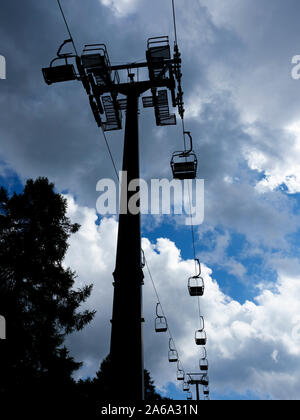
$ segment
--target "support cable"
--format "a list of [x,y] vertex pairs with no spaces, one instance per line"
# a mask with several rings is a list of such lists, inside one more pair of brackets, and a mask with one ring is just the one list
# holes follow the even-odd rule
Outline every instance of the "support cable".
[[[156,286],[152,275],[150,269],[149,265],[145,256],[145,265],[147,269],[153,288],[158,302],[160,306],[162,314],[166,319],[168,319],[165,314]],[[175,341],[172,334],[171,330],[169,326],[169,321],[167,324],[167,328],[170,338],[171,338],[174,345],[174,348],[178,355],[178,352]],[[178,361],[180,361],[180,363],[184,372],[185,372],[185,370],[182,362],[178,357]]]
[[120,181],[119,176],[114,159],[108,142],[107,137],[104,130],[102,126],[101,126],[103,137],[105,141],[108,152],[114,169],[114,171],[116,175],[118,182]]
[[58,5],[60,10],[66,26],[68,33],[73,45],[76,54],[78,57],[78,54],[74,40],[71,33],[70,28],[67,21],[66,17],[61,4],[60,0],[57,0]]
[[[189,182],[187,182],[188,186],[188,192],[189,206],[191,225],[192,245],[193,249],[193,253],[195,265],[195,275],[197,275],[197,268],[196,255],[195,236],[194,225],[192,211],[191,195],[190,186]],[[200,329],[201,327],[201,318],[202,314],[201,309],[200,296],[197,296],[198,310],[199,315]],[[185,151],[186,149],[185,128],[184,122],[184,118],[182,118],[182,126],[184,143]],[[186,160],[187,162],[187,157]]]
[[174,0],[172,0],[172,7],[173,19],[174,29],[175,41],[175,45],[177,45],[177,35],[176,22],[175,7]]
[[[193,252],[195,264],[195,273],[197,276],[196,248],[195,243],[195,235],[193,219],[192,210],[191,195],[190,186],[188,182],[188,191],[189,207],[190,211],[191,227],[192,242]],[[175,46],[178,46],[177,33],[176,22],[175,7],[174,0],[172,0],[172,8],[173,18],[174,28]],[[185,126],[183,114],[180,114],[182,122],[182,130],[183,136],[184,150],[187,150],[186,147]],[[201,309],[200,296],[197,296],[198,302],[198,311],[199,315],[200,329],[202,326],[201,322],[202,314]],[[187,156],[185,159],[187,163]],[[201,275],[201,270],[200,273]]]

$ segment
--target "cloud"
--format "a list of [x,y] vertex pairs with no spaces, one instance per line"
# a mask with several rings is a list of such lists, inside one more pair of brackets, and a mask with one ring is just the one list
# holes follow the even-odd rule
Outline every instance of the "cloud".
[[[227,258],[231,233],[240,233],[248,246],[248,254],[263,258],[265,265],[276,269],[276,283],[270,286],[270,278],[263,278],[261,265],[256,271],[262,285],[256,303],[239,304],[222,293],[210,270],[206,269],[207,285],[213,307],[203,303],[210,329],[213,383],[217,390],[230,381],[231,388],[242,392],[250,388],[264,396],[263,386],[274,398],[292,385],[297,389],[296,369],[292,372],[297,360],[296,345],[292,339],[281,340],[286,328],[289,335],[293,317],[288,307],[283,310],[289,314],[285,327],[276,319],[278,330],[268,331],[272,301],[281,306],[280,296],[284,296],[297,313],[291,291],[287,291],[289,282],[298,288],[297,269],[298,247],[289,239],[299,231],[299,220],[292,195],[299,192],[299,104],[298,83],[291,78],[291,57],[299,53],[298,18],[300,6],[298,0],[291,0],[288,6],[281,0],[251,0],[176,2],[178,38],[183,60],[183,83],[186,107],[185,127],[192,132],[199,163],[198,177],[205,179],[205,222],[199,229],[196,246],[208,266],[212,268],[221,264],[232,275],[242,277],[250,267],[239,260],[239,254]],[[61,84],[49,87],[43,81],[41,70],[55,56],[58,46],[68,35],[58,10],[50,0],[42,2],[28,0],[24,6],[13,0],[2,6],[0,20],[1,53],[7,60],[7,80],[1,82],[0,148],[1,175],[14,171],[23,181],[28,177],[46,176],[54,182],[58,191],[67,191],[77,199],[70,207],[84,228],[72,239],[67,261],[79,274],[78,282],[95,282],[95,290],[89,304],[99,310],[95,322],[80,335],[72,338],[73,350],[86,361],[84,374],[92,374],[99,360],[108,353],[112,292],[111,287],[117,225],[115,219],[103,219],[98,229],[95,224],[96,183],[101,178],[113,177],[113,169],[100,131],[93,120],[88,101],[80,83]],[[65,10],[78,50],[86,43],[103,42],[107,45],[111,63],[145,60],[146,38],[168,34],[172,46],[174,38],[170,2],[90,0],[83,5],[65,1]],[[192,364],[193,349],[191,339],[194,333],[196,311],[182,291],[194,262],[180,259],[180,251],[170,238],[152,239],[153,243],[145,241],[147,251],[187,365]],[[140,110],[141,176],[145,179],[171,177],[170,160],[173,151],[183,147],[180,127],[156,127],[153,110]],[[153,317],[155,297],[145,283],[145,299],[153,299],[145,305],[147,348],[147,363],[154,373],[158,383],[163,387],[174,374],[172,365],[165,367],[166,341],[164,337],[153,336]],[[122,160],[123,132],[108,134],[108,139],[118,170]],[[207,233],[212,234],[211,254],[202,254],[200,239]],[[256,321],[263,313],[267,324],[261,333]],[[182,308],[183,317],[178,321],[173,306]],[[182,233],[177,224],[168,236]],[[280,272],[276,263],[286,258]],[[155,228],[167,220],[157,218]],[[169,299],[170,290],[174,291],[173,300]],[[288,364],[285,372],[282,360]]]
[[[251,169],[256,170],[265,176],[258,182],[256,188],[261,192],[276,190],[281,186],[285,186],[289,194],[295,194],[300,192],[300,177],[299,164],[298,164],[300,157],[300,123],[294,123],[284,129],[286,130],[281,134],[282,140],[275,152],[270,147],[264,148],[263,146],[265,142],[257,142],[257,148],[248,151],[248,162]],[[259,136],[257,132],[254,135]]]
[[138,3],[138,0],[100,0],[101,3],[105,6],[110,7],[115,14],[117,15],[115,16],[121,17],[126,16],[126,15],[131,13],[135,10]]
[[[239,394],[246,394],[249,390],[261,398],[286,399],[298,399],[300,390],[299,371],[300,349],[300,312],[299,308],[300,290],[300,275],[284,269],[285,264],[281,263],[278,267],[277,280],[272,289],[262,286],[254,302],[247,301],[239,303],[223,293],[211,270],[203,264],[203,272],[206,288],[205,295],[201,300],[201,308],[205,317],[208,336],[208,353],[210,365],[211,388],[213,392],[226,394],[233,391]],[[87,304],[91,308],[98,310],[96,318],[83,332],[75,334],[68,339],[68,344],[76,358],[85,362],[84,366],[79,375],[85,376],[94,375],[101,360],[109,353],[110,322],[112,303],[112,272],[114,268],[116,244],[117,223],[115,219],[103,219],[98,227],[95,223],[97,215],[93,209],[78,206],[72,198],[68,196],[69,208],[69,215],[73,221],[79,222],[82,226],[79,232],[72,237],[65,264],[72,267],[78,273],[77,286],[94,282],[94,290]],[[170,239],[160,238],[154,244],[144,237],[143,247],[185,370],[198,370],[199,350],[194,342],[194,333],[198,326],[198,316],[196,300],[189,296],[187,289],[187,278],[193,273],[194,267],[193,261],[182,259],[180,251]],[[174,368],[167,360],[168,337],[163,334],[154,334],[154,322],[156,298],[149,277],[145,271],[144,302],[145,330],[145,363],[161,390],[165,390],[169,382],[176,382],[176,373]]]

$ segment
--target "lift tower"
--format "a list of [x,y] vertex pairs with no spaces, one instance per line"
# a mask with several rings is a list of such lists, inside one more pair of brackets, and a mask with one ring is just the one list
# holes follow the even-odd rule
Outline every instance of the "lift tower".
[[[144,108],[153,107],[157,126],[176,125],[176,115],[169,112],[168,89],[171,94],[173,108],[178,106],[179,115],[183,118],[183,93],[181,87],[181,58],[176,44],[172,59],[168,36],[147,39],[146,62],[111,66],[106,47],[102,44],[85,45],[81,57],[70,53],[62,53],[63,47],[73,39],[66,40],[58,50],[57,57],[52,60],[49,67],[42,70],[47,84],[75,80],[81,81],[88,95],[91,108],[97,124],[105,131],[118,130],[122,128],[122,110],[126,110],[126,118],[123,159],[123,174],[121,194],[116,264],[114,274],[114,293],[112,317],[110,355],[112,367],[111,383],[119,384],[124,376],[124,365],[129,369],[124,386],[120,385],[113,390],[112,398],[117,400],[134,401],[144,400],[144,376],[142,334],[142,290],[143,280],[140,219],[140,211],[133,214],[129,211],[129,203],[135,192],[128,192],[128,186],[132,180],[139,179],[139,142],[138,127],[139,97],[150,89],[151,95],[142,98]],[[133,69],[148,68],[148,79],[143,81],[135,80]],[[129,80],[122,83],[119,75],[120,71],[127,71]],[[64,61],[63,65],[53,65],[60,60]]]
[[189,379],[188,380],[188,384],[191,385],[195,385],[196,389],[196,400],[198,401],[200,400],[200,396],[199,387],[201,385],[205,387],[204,390],[204,395],[205,395],[207,399],[209,395],[209,388],[208,390],[209,382],[208,373],[188,373],[187,375]]

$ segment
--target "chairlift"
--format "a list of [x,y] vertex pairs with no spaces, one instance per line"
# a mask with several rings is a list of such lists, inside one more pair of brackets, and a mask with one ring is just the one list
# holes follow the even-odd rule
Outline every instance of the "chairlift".
[[166,317],[162,315],[159,315],[159,307],[161,306],[160,303],[157,303],[156,307],[156,311],[155,328],[156,333],[165,332],[168,330],[168,326]]
[[175,347],[172,339],[170,337],[169,342],[169,347],[168,358],[170,363],[178,362],[178,355],[177,350],[173,347]]
[[146,55],[149,71],[150,79],[153,80],[162,79],[166,77],[166,72],[169,68],[169,64],[164,61],[166,60],[170,60],[171,56],[169,41],[168,36],[157,37],[149,38],[147,42],[147,48]]
[[209,385],[209,378],[207,373],[203,375],[202,376],[200,380],[201,381],[201,385],[206,386],[204,387],[208,387]]
[[170,164],[172,169],[174,179],[184,180],[187,179],[195,179],[197,174],[197,169],[198,161],[196,155],[192,150],[193,148],[192,141],[192,137],[190,132],[184,132],[184,135],[188,135],[190,142],[190,147],[183,151],[177,151],[173,153]]
[[186,382],[183,382],[183,391],[186,392],[190,391],[190,387],[188,383],[189,382],[184,381]]
[[198,274],[189,278],[188,281],[188,288],[190,296],[203,296],[204,292],[204,281],[202,277],[201,276],[201,265],[199,261],[199,259],[195,260],[198,266]]
[[205,396],[209,396],[210,392],[208,385],[207,387],[206,385],[203,389],[203,393]]
[[[57,56],[50,62],[50,66],[47,68],[43,68],[42,71],[45,81],[49,85],[56,83],[68,81],[78,80],[74,65],[69,63],[67,59],[76,58],[76,55],[70,53],[66,53],[62,54],[61,51],[64,46],[68,43],[72,43],[72,39],[68,39],[63,42],[59,48],[57,52]],[[65,64],[61,65],[52,65],[57,61],[61,60],[65,60]]]
[[[200,320],[200,325],[201,323],[200,329],[198,329],[195,333],[195,341],[197,345],[205,346],[207,342],[207,336],[205,330],[204,319],[201,315]],[[206,351],[204,348],[204,358],[206,358]]]
[[85,46],[81,58],[82,65],[86,71],[88,75],[94,77],[96,85],[100,86],[104,86],[112,83],[111,68],[109,59],[106,47],[104,44],[89,44]]
[[180,381],[184,381],[185,377],[185,374],[180,364],[180,361],[178,361],[177,364],[177,380]]
[[205,357],[204,359],[201,359],[199,363],[200,371],[208,371],[208,361]]
[[187,400],[192,400],[193,398],[192,392],[190,391],[189,391],[187,396]]
[[195,341],[197,345],[205,346],[207,342],[207,336],[205,331],[203,330],[197,330],[195,334]]

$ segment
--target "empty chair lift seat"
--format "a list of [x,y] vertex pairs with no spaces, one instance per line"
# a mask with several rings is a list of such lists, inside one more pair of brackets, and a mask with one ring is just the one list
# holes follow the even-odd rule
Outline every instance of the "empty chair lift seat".
[[206,386],[206,388],[209,384],[209,379],[207,374],[206,374],[202,376],[200,382],[201,380],[201,385]]
[[[62,50],[66,44],[73,42],[69,39],[63,42],[60,46],[57,52],[57,56],[52,60],[49,67],[41,69],[46,83],[50,85],[54,83],[70,81],[79,79],[77,76],[74,65],[68,63],[68,59],[76,59],[77,56],[71,53],[62,53]],[[54,65],[54,63],[61,60],[65,61],[63,65]]]
[[203,296],[204,294],[204,281],[202,277],[192,276],[194,277],[190,277],[188,281],[188,288],[190,296]]
[[169,350],[169,353],[168,358],[170,363],[174,363],[178,361],[178,354],[176,350]]
[[159,333],[160,332],[166,332],[168,329],[167,322],[165,317],[157,317],[155,321],[155,331]]
[[183,385],[183,391],[186,392],[190,391],[190,387],[188,383],[186,382],[184,382]]
[[203,392],[204,395],[207,396],[210,394],[209,388],[208,387],[204,387]]
[[207,338],[206,333],[204,330],[197,330],[195,334],[195,341],[196,345],[198,345],[205,346],[207,342]]
[[165,332],[168,330],[168,326],[166,317],[162,315],[159,314],[159,308],[161,307],[160,303],[157,303],[156,308],[156,312],[155,327],[155,331],[159,333],[161,332]]
[[208,371],[208,360],[206,359],[202,359],[200,362],[200,370],[203,371]]
[[169,351],[168,356],[169,362],[174,363],[174,362],[178,362],[178,355],[177,351],[174,347],[173,345],[174,345],[172,338],[170,338],[169,341]]
[[110,64],[106,48],[104,44],[93,44],[85,46],[83,53],[81,57],[82,64],[88,74],[94,76],[96,84],[99,86],[104,86],[108,84],[112,83],[111,75],[111,71]]
[[53,83],[63,82],[68,81],[76,80],[77,78],[75,70],[74,65],[70,64],[64,64],[66,65],[52,66],[48,68],[43,68],[42,70],[44,77],[45,81],[49,86]]
[[197,175],[197,169],[198,161],[196,156],[192,149],[193,147],[192,137],[190,132],[184,132],[185,144],[186,146],[186,136],[188,136],[189,143],[189,147],[185,147],[185,151],[177,151],[173,153],[170,164],[172,169],[174,179],[184,180],[185,179],[195,179]]
[[146,56],[148,64],[150,80],[156,80],[161,79],[166,77],[165,75],[168,67],[166,65],[165,60],[169,60],[171,58],[171,54],[170,50],[169,41],[167,36],[162,36],[164,37],[149,38],[147,47]]
[[173,174],[174,179],[184,180],[185,179],[195,179],[197,175],[197,159],[194,153],[185,154],[181,152],[175,152],[172,158],[171,162],[171,166]]
[[173,173],[174,179],[184,180],[185,179],[195,179],[196,175],[195,165],[194,162],[178,162],[173,164]]
[[180,370],[180,371],[177,372],[177,380],[180,381],[184,381],[184,376],[185,378],[184,372]]

